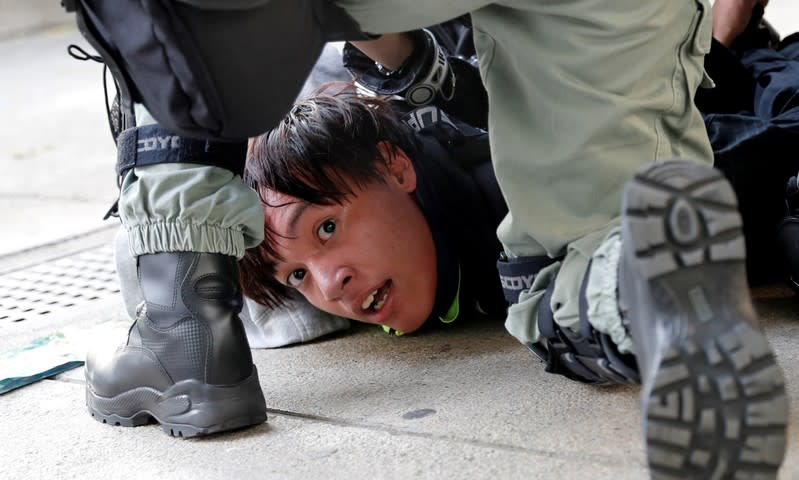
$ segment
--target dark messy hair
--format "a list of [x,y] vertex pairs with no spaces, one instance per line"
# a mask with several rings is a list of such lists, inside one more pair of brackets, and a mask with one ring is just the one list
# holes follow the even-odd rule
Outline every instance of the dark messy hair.
[[[394,149],[387,159],[383,157],[377,147],[378,143],[384,141],[412,156],[417,148],[415,137],[409,127],[403,123],[385,98],[358,96],[353,85],[340,83],[324,86],[311,97],[296,103],[287,116],[272,130],[249,141],[244,181],[258,192],[265,210],[286,206],[268,204],[263,193],[269,190],[292,196],[302,201],[317,205],[342,204],[359,189],[377,182],[384,182],[381,166],[389,165],[393,159]],[[264,230],[265,240],[258,246],[247,251],[239,263],[242,288],[245,295],[259,303],[274,308],[284,305],[284,301],[290,297],[291,290],[275,278],[275,260],[281,260],[274,247],[280,236],[265,221]]]

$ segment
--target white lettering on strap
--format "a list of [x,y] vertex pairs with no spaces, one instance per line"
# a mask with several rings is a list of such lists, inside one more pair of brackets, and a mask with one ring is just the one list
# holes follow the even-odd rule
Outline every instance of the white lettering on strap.
[[154,136],[138,140],[137,145],[137,150],[139,153],[156,150],[175,149],[180,147],[180,137],[169,135],[167,136]]
[[512,290],[524,290],[530,288],[536,276],[535,274],[528,274],[530,275],[510,276],[504,276],[500,275],[500,279],[501,283],[503,289]]

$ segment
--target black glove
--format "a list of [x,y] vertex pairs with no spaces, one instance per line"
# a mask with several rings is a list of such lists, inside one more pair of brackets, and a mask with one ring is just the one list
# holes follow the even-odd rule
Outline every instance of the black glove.
[[439,107],[447,113],[480,128],[486,129],[488,104],[486,92],[484,88],[475,62],[460,56],[448,54],[439,44],[434,34],[427,30],[418,30],[407,33],[412,37],[414,45],[413,53],[398,70],[390,71],[372,60],[349,43],[345,44],[343,55],[343,62],[359,86],[376,94],[401,96],[410,106],[417,107],[433,104]]

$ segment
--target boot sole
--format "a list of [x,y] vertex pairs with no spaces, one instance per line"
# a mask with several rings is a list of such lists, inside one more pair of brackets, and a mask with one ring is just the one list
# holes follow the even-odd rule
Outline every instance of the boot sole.
[[626,255],[632,255],[637,277],[650,296],[655,329],[651,334],[661,336],[647,382],[642,389],[642,415],[651,475],[655,479],[678,478],[716,479],[734,478],[775,478],[785,452],[788,405],[782,372],[762,331],[758,328],[745,277],[745,252],[741,218],[733,191],[721,174],[712,168],[687,162],[676,161],[657,164],[638,174],[625,189],[624,221],[625,235],[635,245]]
[[165,433],[175,437],[187,438],[229,431],[263,423],[267,420],[265,403],[254,365],[252,374],[239,384],[228,386],[210,385],[197,380],[186,380],[178,382],[164,392],[148,387],[138,387],[112,397],[105,397],[97,394],[87,382],[86,401],[89,412],[97,421],[114,426],[134,427],[155,422],[160,424]]

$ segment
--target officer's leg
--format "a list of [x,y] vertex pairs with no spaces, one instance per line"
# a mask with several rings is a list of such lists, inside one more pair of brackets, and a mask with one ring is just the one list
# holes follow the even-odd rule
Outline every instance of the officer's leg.
[[[236,259],[261,240],[263,218],[257,194],[243,184],[236,166],[243,167],[245,144],[205,142],[181,137],[143,120],[140,110],[138,126],[122,131],[117,141],[124,177],[119,204],[119,215],[129,235],[131,254],[137,258],[137,276],[144,304],[130,330],[126,346],[112,350],[93,349],[86,360],[87,404],[92,415],[103,422],[133,427],[155,418],[169,434],[184,437],[212,433],[264,422],[266,416],[264,399],[239,315],[242,305]],[[159,163],[167,158],[183,163]]]
[[[642,383],[642,413],[649,460],[654,475],[666,477],[685,471],[699,479],[746,470],[775,474],[784,452],[787,411],[782,375],[761,332],[756,328],[743,272],[740,221],[728,186],[708,166],[670,163],[640,171],[628,190],[624,213],[619,208],[623,186],[641,166],[669,157],[684,157],[710,164],[712,157],[700,115],[693,105],[693,94],[702,79],[702,57],[710,43],[709,3],[694,1],[613,2],[530,3],[524,11],[492,7],[473,13],[477,46],[490,101],[490,132],[497,176],[511,210],[498,231],[507,253],[505,287],[526,284],[508,314],[507,329],[546,358],[549,370],[590,382],[631,381],[640,373]],[[558,261],[542,269],[537,277],[518,275],[520,265],[541,257]],[[593,294],[603,286],[610,293],[611,309],[606,308],[607,296]],[[611,230],[619,225],[620,215],[625,215],[622,236]],[[614,300],[619,295],[626,311]]]
[[212,142],[181,137],[154,124],[143,108],[134,114],[134,96],[137,92],[119,59],[110,54],[113,45],[98,36],[82,3],[77,12],[80,28],[108,64],[120,86],[118,130],[113,131],[119,152],[118,172],[123,180],[119,203],[119,215],[130,237],[131,253],[137,257],[137,276],[144,303],[123,347],[91,350],[86,360],[87,396],[88,409],[97,420],[116,425],[137,426],[155,419],[170,435],[187,437],[217,432],[265,422],[266,418],[265,402],[240,317],[242,302],[236,259],[262,239],[263,217],[257,195],[241,182],[247,142]]

